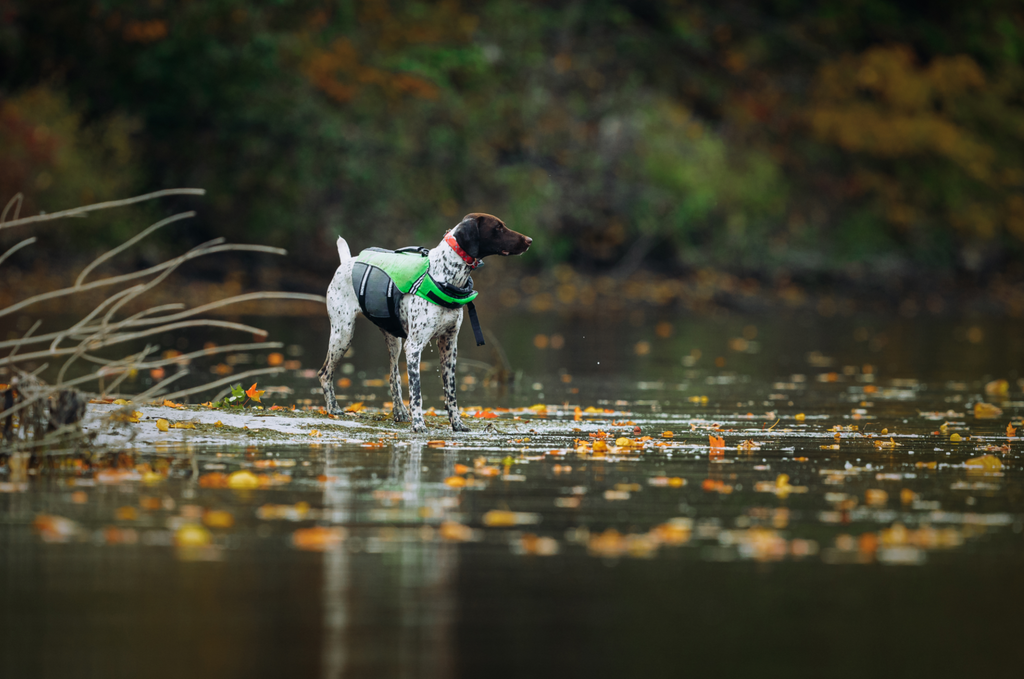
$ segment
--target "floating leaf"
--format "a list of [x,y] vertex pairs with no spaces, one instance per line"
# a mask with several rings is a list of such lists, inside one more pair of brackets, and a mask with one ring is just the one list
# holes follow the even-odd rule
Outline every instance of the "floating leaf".
[[260,486],[260,478],[251,472],[244,470],[234,472],[228,476],[226,483],[229,488],[236,489],[254,489]]
[[1003,414],[1003,411],[995,405],[981,402],[975,404],[974,409],[974,416],[979,419],[992,419],[998,417]]
[[344,409],[344,412],[356,413],[361,411],[364,407],[364,402],[356,402],[351,404]]
[[174,539],[175,544],[180,547],[204,547],[210,544],[212,537],[209,531],[202,526],[195,524],[184,524],[175,532]]
[[991,396],[1006,397],[1009,393],[1009,384],[1007,380],[1003,379],[997,379],[987,383],[984,388],[986,394]]
[[295,548],[310,551],[327,551],[341,545],[346,535],[345,529],[340,527],[332,527],[314,526],[314,527],[299,529],[292,534],[292,543]]
[[167,432],[170,426],[168,420],[161,418],[156,421],[156,426],[159,431],[163,432]]
[[987,454],[980,457],[967,460],[964,465],[969,469],[979,469],[985,471],[1000,471],[1003,466],[1002,461],[992,455]]

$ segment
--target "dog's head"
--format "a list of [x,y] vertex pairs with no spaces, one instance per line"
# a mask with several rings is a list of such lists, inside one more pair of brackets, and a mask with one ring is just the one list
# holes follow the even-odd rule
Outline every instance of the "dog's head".
[[490,255],[501,255],[505,256],[522,254],[527,250],[532,242],[532,238],[508,229],[500,219],[486,213],[471,213],[465,217],[453,231],[456,240],[466,253],[478,260]]

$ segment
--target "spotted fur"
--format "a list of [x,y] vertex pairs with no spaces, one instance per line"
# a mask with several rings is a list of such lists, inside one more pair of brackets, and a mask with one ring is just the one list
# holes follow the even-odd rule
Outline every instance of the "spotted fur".
[[[394,405],[393,416],[396,422],[412,421],[413,432],[426,432],[423,416],[420,365],[423,350],[431,340],[436,340],[441,360],[445,404],[453,431],[470,431],[460,418],[457,402],[455,369],[457,353],[457,338],[463,319],[463,308],[447,309],[410,293],[403,297],[399,310],[399,317],[406,332],[405,349],[410,395],[409,409],[403,403],[399,364],[403,340],[383,331],[390,355],[390,390]],[[331,327],[328,351],[319,375],[328,411],[335,414],[342,412],[334,394],[334,372],[338,362],[350,345],[356,315],[361,312],[351,281],[353,261],[347,242],[339,236],[338,247],[341,262],[327,291],[327,304]],[[510,230],[497,218],[487,214],[473,213],[464,218],[452,232],[458,243],[469,256],[478,260],[491,255],[516,255],[524,253],[532,242],[531,238]],[[443,240],[429,254],[429,274],[439,282],[444,281],[458,287],[465,287],[473,268]]]

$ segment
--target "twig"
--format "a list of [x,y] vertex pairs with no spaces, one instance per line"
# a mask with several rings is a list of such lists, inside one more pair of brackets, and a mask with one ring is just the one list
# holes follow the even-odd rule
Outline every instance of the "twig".
[[[47,221],[84,214],[93,211],[120,207],[161,197],[175,195],[205,195],[205,189],[166,189],[126,199],[105,202],[52,213],[17,219],[7,222],[0,220],[0,229],[9,228],[37,222]],[[6,209],[3,216],[6,217]]]

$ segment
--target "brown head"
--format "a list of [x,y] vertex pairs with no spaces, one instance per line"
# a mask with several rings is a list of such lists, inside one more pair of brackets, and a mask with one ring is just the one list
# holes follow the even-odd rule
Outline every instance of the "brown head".
[[511,230],[498,218],[484,213],[471,213],[465,217],[453,231],[453,235],[463,250],[472,257],[478,259],[491,255],[501,255],[505,256],[522,254],[527,250],[532,242],[532,238]]

